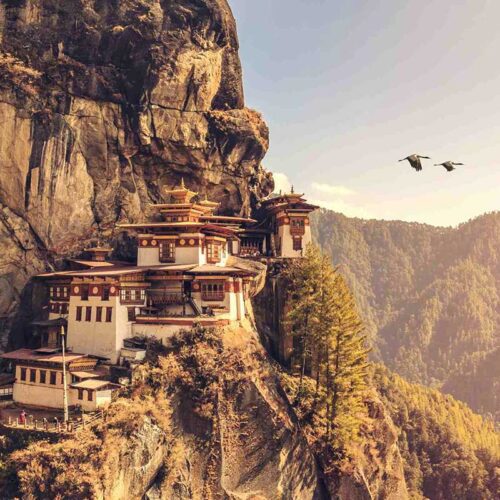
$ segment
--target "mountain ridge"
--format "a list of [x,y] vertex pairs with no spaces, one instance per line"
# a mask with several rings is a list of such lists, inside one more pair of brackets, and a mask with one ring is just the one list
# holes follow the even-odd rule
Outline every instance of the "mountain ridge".
[[474,360],[490,354],[500,361],[497,349],[500,337],[500,212],[486,213],[454,228],[445,228],[416,223],[354,219],[323,209],[312,216],[313,234],[316,242],[331,257],[334,264],[340,266],[352,289],[367,325],[367,330],[374,347],[374,357],[411,381],[439,387],[469,403],[478,411],[499,416],[498,400],[492,394],[499,383],[498,374],[492,373],[491,388],[482,400],[490,400],[493,404],[477,406],[472,388],[466,393],[460,386],[461,366],[468,365],[469,372],[478,372]]

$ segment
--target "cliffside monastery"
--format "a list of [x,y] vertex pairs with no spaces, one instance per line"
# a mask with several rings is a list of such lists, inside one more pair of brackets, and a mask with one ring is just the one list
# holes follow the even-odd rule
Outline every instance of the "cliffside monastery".
[[87,249],[88,259],[68,259],[69,270],[42,274],[37,277],[47,288],[46,316],[32,323],[37,349],[21,349],[1,355],[13,373],[13,400],[21,404],[62,409],[65,384],[68,404],[91,411],[111,401],[112,391],[120,386],[110,381],[111,368],[126,366],[143,358],[146,352],[133,340],[152,336],[163,343],[180,331],[198,325],[209,327],[224,326],[244,319],[249,289],[257,273],[244,261],[301,257],[306,246],[312,240],[308,214],[318,208],[306,202],[302,195],[293,193],[275,196],[263,201],[257,219],[217,215],[218,203],[204,199],[186,187],[183,181],[179,187],[164,192],[170,202],[152,206],[153,216],[141,223],[118,225],[120,229],[134,235],[137,249],[137,263],[133,264],[107,260],[113,249],[101,247]]

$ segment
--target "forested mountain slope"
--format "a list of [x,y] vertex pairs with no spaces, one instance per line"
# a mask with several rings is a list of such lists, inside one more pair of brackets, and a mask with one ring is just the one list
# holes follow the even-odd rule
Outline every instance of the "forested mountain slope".
[[472,412],[466,405],[449,396],[417,384],[411,384],[382,366],[375,366],[373,381],[393,421],[399,429],[398,445],[405,463],[405,479],[412,498],[430,498],[434,500],[457,499],[496,499],[500,490],[500,477],[497,465],[500,458],[500,446],[499,435],[494,430],[493,423]]
[[[353,219],[322,209],[313,216],[313,233],[318,244],[331,256],[334,263],[340,266],[355,294],[374,345],[374,356],[382,360],[385,364],[410,380],[438,386],[467,402],[479,412],[499,414],[498,400],[494,395],[500,385],[499,369],[500,355],[498,348],[500,332],[500,213],[496,212],[481,216],[455,228],[441,228],[415,223]],[[481,386],[481,394],[479,398],[477,388]]]

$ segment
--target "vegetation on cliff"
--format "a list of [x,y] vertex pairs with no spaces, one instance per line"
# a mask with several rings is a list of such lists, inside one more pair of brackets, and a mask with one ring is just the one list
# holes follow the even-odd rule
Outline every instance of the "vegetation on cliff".
[[408,487],[415,498],[429,498],[435,500],[461,499],[468,500],[500,498],[500,436],[495,430],[493,423],[474,413],[464,404],[447,395],[421,385],[409,383],[383,366],[377,366],[374,371],[373,382],[399,431],[399,447],[405,461],[405,474]]
[[344,280],[332,267],[327,257],[310,244],[306,250],[304,258],[293,261],[287,271],[289,289],[286,321],[295,341],[294,358],[293,365],[299,373],[299,385],[294,400],[296,405],[300,405],[304,392],[304,378],[307,372],[314,375],[315,386],[309,419],[319,418],[323,423],[324,429],[322,433],[325,446],[330,447],[334,454],[341,456],[345,453],[346,444],[357,437],[363,410],[362,398],[366,383],[368,365],[367,360],[368,351],[364,344],[363,327],[356,310],[353,298]]
[[311,218],[315,240],[341,270],[353,291],[374,350],[374,355],[389,367],[410,380],[439,387],[467,402],[480,413],[500,415],[499,400],[496,394],[500,385],[500,353],[498,349],[500,338],[500,213],[492,213],[477,218],[455,228],[441,228],[415,223],[353,219],[322,209]]
[[84,499],[95,498],[140,499],[149,491],[161,498],[192,499],[259,496],[265,498],[321,498],[321,488],[314,459],[256,335],[248,330],[238,328],[221,331],[198,329],[187,332],[175,339],[169,349],[154,343],[149,346],[148,362],[136,369],[132,386],[107,410],[105,420],[56,443],[39,441],[6,457],[12,473],[10,477],[13,494],[35,499],[58,498]]

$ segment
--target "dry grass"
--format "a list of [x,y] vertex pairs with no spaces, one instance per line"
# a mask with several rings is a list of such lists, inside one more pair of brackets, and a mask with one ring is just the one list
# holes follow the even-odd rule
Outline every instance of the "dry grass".
[[[272,411],[272,418],[278,418],[279,422],[268,422],[278,429],[291,425],[279,407],[272,384],[267,387],[267,379],[275,376],[268,367],[264,353],[257,347],[257,340],[247,334],[246,342],[237,336],[245,336],[243,331],[225,332],[198,328],[180,335],[168,349],[151,342],[148,348],[147,363],[137,367],[127,397],[123,397],[112,403],[107,412],[105,421],[98,422],[90,429],[82,429],[73,437],[55,444],[43,442],[34,444],[10,456],[17,466],[19,482],[19,494],[26,498],[62,498],[83,499],[110,495],[116,485],[117,479],[130,464],[130,457],[141,444],[144,435],[163,441],[150,445],[165,447],[160,482],[168,489],[175,485],[190,496],[192,461],[200,466],[200,455],[203,471],[202,488],[207,497],[219,488],[219,474],[221,459],[220,434],[221,419],[234,435],[235,444],[239,449],[248,438],[244,436],[238,442],[242,419],[233,405],[247,390],[246,381],[253,381]],[[160,431],[160,438],[148,431],[152,424]],[[134,467],[143,467],[135,462]]]
[[0,81],[6,83],[10,84],[30,96],[35,96],[38,92],[36,85],[42,74],[41,72],[27,65],[22,61],[8,53],[0,52]]

